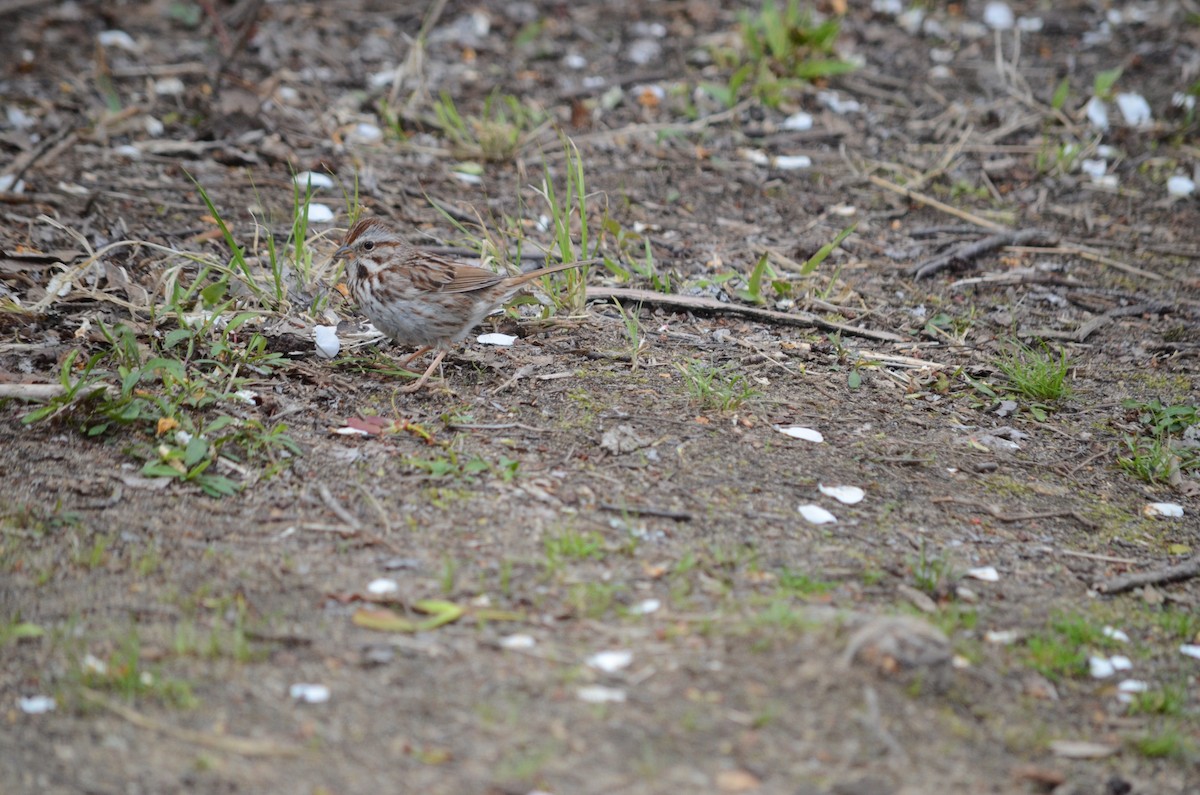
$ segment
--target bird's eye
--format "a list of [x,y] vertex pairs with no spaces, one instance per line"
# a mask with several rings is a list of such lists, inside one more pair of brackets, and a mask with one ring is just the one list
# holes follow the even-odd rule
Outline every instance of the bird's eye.
[[375,247],[375,243],[372,241],[365,241],[362,246],[364,251],[372,251]]

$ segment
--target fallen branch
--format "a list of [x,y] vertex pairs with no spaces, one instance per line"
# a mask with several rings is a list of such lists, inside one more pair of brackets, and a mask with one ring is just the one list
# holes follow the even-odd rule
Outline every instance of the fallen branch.
[[[0,399],[14,398],[29,401],[36,401],[43,402],[67,394],[67,389],[60,384],[40,383],[0,383]],[[101,390],[107,393],[110,397],[120,394],[120,390],[115,386],[106,384],[98,384],[79,391],[79,398]]]
[[182,728],[156,720],[88,688],[82,688],[82,694],[86,699],[138,727],[151,730],[188,744],[219,751],[225,751],[246,756],[298,756],[303,750],[297,746],[284,744],[269,740],[206,733]]
[[1174,310],[1175,306],[1169,303],[1155,302],[1148,302],[1125,307],[1119,307],[1093,318],[1076,329],[1070,332],[1051,329],[1018,330],[1018,336],[1034,336],[1050,339],[1061,339],[1071,342],[1082,343],[1097,330],[1117,318],[1145,314],[1162,314]]
[[845,324],[828,321],[806,312],[781,312],[740,304],[722,302],[712,298],[661,293],[653,291],[627,288],[589,287],[587,291],[587,300],[608,300],[615,299],[622,302],[660,306],[676,310],[705,312],[737,315],[769,323],[814,328],[886,342],[904,342],[907,338],[890,332],[870,330]]
[[957,264],[966,264],[985,254],[1006,246],[1025,245],[1036,242],[1040,242],[1046,245],[1057,245],[1057,238],[1047,231],[1036,229],[1002,231],[977,241],[960,245],[913,268],[909,273],[918,278],[924,278]]
[[1140,572],[1118,576],[1095,585],[1095,589],[1100,593],[1113,594],[1128,591],[1138,587],[1174,582],[1200,576],[1200,554],[1178,564],[1145,572]]

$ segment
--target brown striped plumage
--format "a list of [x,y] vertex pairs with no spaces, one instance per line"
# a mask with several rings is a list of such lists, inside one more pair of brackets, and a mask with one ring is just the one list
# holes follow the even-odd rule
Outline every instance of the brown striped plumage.
[[566,263],[542,268],[515,276],[508,276],[415,249],[378,218],[361,219],[350,229],[334,257],[346,260],[346,282],[351,295],[376,328],[400,344],[421,346],[421,350],[409,357],[406,364],[431,348],[439,349],[433,362],[420,379],[405,390],[414,391],[425,382],[450,349],[456,345],[485,317],[501,305],[525,282],[556,272],[578,267],[583,263]]

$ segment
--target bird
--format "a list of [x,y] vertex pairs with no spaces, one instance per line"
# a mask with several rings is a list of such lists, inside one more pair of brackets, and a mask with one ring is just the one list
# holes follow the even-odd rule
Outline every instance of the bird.
[[581,267],[592,260],[560,263],[509,276],[415,248],[378,216],[358,220],[348,231],[333,257],[345,261],[345,280],[350,295],[378,330],[399,344],[420,347],[402,363],[405,367],[429,350],[438,350],[433,360],[417,381],[399,390],[412,393],[420,389],[443,360],[483,318],[505,303],[524,283],[554,273]]

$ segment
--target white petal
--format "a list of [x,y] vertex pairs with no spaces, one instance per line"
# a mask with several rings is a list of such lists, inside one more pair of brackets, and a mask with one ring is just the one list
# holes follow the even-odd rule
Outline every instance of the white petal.
[[327,205],[319,203],[310,203],[307,209],[307,220],[312,223],[325,223],[333,220],[334,214],[332,210]]
[[804,112],[798,112],[786,118],[781,124],[781,128],[785,130],[798,131],[806,131],[812,129],[814,120],[811,114]]
[[1134,126],[1144,125],[1152,121],[1152,115],[1150,107],[1147,101],[1142,95],[1133,93],[1121,93],[1116,95],[1115,100],[1127,124]]
[[810,157],[799,155],[801,156],[779,156],[774,159],[772,165],[779,170],[797,170],[810,168],[812,165],[812,161]]
[[798,506],[798,511],[805,520],[813,524],[821,524],[834,523],[837,521],[834,515],[822,507],[812,504]]
[[1089,661],[1090,673],[1093,678],[1102,679],[1111,676],[1115,673],[1115,668],[1107,657],[1090,656]]
[[629,666],[633,658],[632,652],[625,650],[610,650],[596,653],[587,658],[586,662],[591,667],[606,673],[613,673]]
[[1101,130],[1106,130],[1109,126],[1108,112],[1105,103],[1098,98],[1093,96],[1085,106],[1086,116],[1093,126]]
[[500,639],[499,644],[502,648],[511,649],[528,649],[533,647],[536,643],[535,639],[531,636],[526,634],[512,634],[504,637]]
[[1122,642],[1128,642],[1130,637],[1123,631],[1106,625],[1102,630],[1102,634],[1106,637]]
[[1183,175],[1175,175],[1168,178],[1167,185],[1168,194],[1171,196],[1190,196],[1196,191],[1196,185],[1195,181],[1188,177]]
[[1149,503],[1145,507],[1142,512],[1148,516],[1160,516],[1172,518],[1183,517],[1183,506],[1173,503]]
[[799,439],[816,443],[820,443],[824,441],[822,434],[815,430],[806,427],[798,426],[771,426],[777,431],[793,438]]
[[1128,670],[1132,669],[1132,662],[1128,657],[1120,655],[1115,655],[1110,658],[1110,662],[1114,669],[1118,671]]
[[651,598],[642,601],[630,607],[628,611],[631,615],[646,615],[657,611],[661,608],[661,604],[660,600]]
[[127,32],[120,30],[107,30],[98,34],[97,38],[98,42],[101,46],[110,46],[120,48],[132,53],[140,53],[141,49]]
[[380,578],[372,581],[368,584],[367,589],[368,593],[375,595],[382,595],[396,592],[399,590],[398,583],[392,579]]
[[820,492],[825,495],[831,497],[844,504],[851,505],[861,502],[865,496],[864,490],[855,486],[848,486],[844,485],[827,487],[819,483],[818,487]]
[[308,171],[304,171],[294,175],[294,180],[295,184],[302,188],[309,186],[314,190],[334,187],[334,183],[332,179],[329,175],[323,173]]
[[340,341],[337,334],[337,326],[330,326],[318,325],[314,327],[314,336],[317,355],[323,358],[329,359],[335,357],[340,350]]
[[486,333],[478,336],[477,341],[481,344],[505,347],[509,347],[513,345],[517,338],[516,336],[499,333]]
[[619,689],[596,685],[580,687],[577,691],[577,698],[588,703],[622,703],[626,701],[626,696],[625,691]]
[[997,570],[992,566],[985,566],[976,568],[968,569],[967,575],[979,580],[989,582],[995,582],[999,580],[999,575]]
[[1189,656],[1195,658],[1200,659],[1200,645],[1190,644],[1185,644],[1180,646],[1180,652],[1186,656]]
[[43,695],[36,695],[31,697],[22,697],[18,698],[18,704],[21,711],[27,714],[42,714],[56,709],[56,702],[54,698]]
[[329,700],[330,695],[330,691],[327,686],[319,684],[298,683],[291,685],[289,690],[291,697],[296,700],[312,704],[323,703]]

